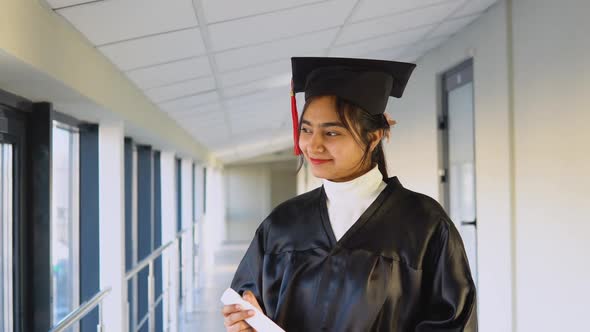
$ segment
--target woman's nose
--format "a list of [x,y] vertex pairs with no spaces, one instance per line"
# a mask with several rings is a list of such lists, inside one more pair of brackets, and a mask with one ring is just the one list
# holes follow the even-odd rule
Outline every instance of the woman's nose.
[[322,137],[320,134],[316,133],[314,133],[311,138],[310,143],[311,150],[315,152],[316,151],[320,151],[320,152],[324,150],[323,141]]

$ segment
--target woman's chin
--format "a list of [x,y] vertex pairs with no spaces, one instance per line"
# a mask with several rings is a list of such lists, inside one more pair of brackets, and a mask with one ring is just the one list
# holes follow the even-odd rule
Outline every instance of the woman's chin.
[[327,179],[331,178],[331,172],[325,171],[327,170],[322,170],[321,167],[313,166],[312,165],[311,169],[313,176],[317,178],[323,179]]

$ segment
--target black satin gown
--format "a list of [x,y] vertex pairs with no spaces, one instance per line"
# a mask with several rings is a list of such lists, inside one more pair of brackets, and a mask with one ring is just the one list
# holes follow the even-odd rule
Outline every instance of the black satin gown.
[[430,197],[405,189],[396,177],[391,177],[383,191],[339,241],[335,239],[328,216],[325,193],[322,187],[296,197],[281,204],[262,222],[236,272],[231,287],[241,294],[246,290],[252,290],[266,315],[288,332],[309,331],[477,331],[476,293],[462,241],[458,232],[441,206]]

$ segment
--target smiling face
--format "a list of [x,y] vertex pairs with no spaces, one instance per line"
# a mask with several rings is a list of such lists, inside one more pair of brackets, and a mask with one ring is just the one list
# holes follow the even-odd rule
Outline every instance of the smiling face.
[[303,115],[299,140],[299,145],[312,170],[314,176],[336,182],[349,181],[363,174],[370,169],[371,163],[364,160],[365,150],[353,133],[346,128],[339,118],[336,107],[336,98],[332,96],[321,96],[313,99],[307,106]]

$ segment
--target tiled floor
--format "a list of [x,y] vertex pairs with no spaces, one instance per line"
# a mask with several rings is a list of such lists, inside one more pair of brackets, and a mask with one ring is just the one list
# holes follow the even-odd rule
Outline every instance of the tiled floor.
[[195,312],[187,314],[181,321],[181,332],[221,332],[225,331],[221,311],[222,304],[219,300],[223,292],[230,284],[234,273],[247,248],[247,243],[241,243],[237,244],[226,244],[216,253],[214,269],[206,278],[203,288],[199,291],[195,291]]

